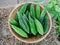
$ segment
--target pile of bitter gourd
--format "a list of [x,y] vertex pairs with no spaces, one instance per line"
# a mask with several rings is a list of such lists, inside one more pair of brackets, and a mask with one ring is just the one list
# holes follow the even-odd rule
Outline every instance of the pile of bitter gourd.
[[29,38],[35,36],[39,36],[40,37],[48,32],[49,28],[49,23],[50,25],[47,14],[46,13],[46,8],[45,8],[41,11],[40,5],[38,3],[35,7],[34,4],[27,4],[27,3],[23,5],[18,11],[15,17],[15,19],[10,19],[11,27],[14,31],[22,37],[25,38]]

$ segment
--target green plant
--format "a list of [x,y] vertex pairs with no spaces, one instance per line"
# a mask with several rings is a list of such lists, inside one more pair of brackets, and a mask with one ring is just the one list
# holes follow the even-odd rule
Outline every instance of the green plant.
[[24,24],[25,22],[22,17],[22,14],[19,12],[17,12],[18,16],[19,23],[21,28],[23,28],[25,32],[26,31],[28,34],[29,32],[29,30],[28,30],[26,25],[28,24]]
[[10,23],[16,26],[19,26],[18,22],[16,20],[12,19],[10,19]]
[[15,26],[16,25],[11,25],[15,32],[19,34],[19,35],[23,37],[28,38],[28,36],[26,32],[25,32],[21,29]]
[[[22,6],[22,8],[18,11],[22,14],[23,13],[25,13],[26,9],[28,5],[29,4],[24,4],[24,6]],[[16,14],[16,18],[15,18],[18,22],[18,14]]]
[[30,9],[30,14],[33,19],[35,16],[34,4],[31,4]]
[[60,0],[50,0],[50,2],[45,6],[48,11],[50,14],[53,20],[54,19],[55,20],[57,25],[55,26],[56,28],[57,35],[60,35]]
[[36,8],[36,18],[39,19],[40,19],[40,5],[37,5]]
[[[55,27],[56,27],[56,31],[58,36],[59,35],[60,38],[60,0],[50,0],[50,2],[45,7],[50,14],[53,20],[54,19],[56,22],[55,22],[56,23],[56,26]],[[40,5],[44,3],[44,0],[33,0],[36,2]],[[48,26],[50,25],[47,22],[46,23],[45,25],[47,24],[47,27],[46,26],[44,26],[44,28],[46,27],[46,31],[45,32],[47,32],[48,31]],[[42,13],[42,14],[39,15],[37,15],[37,18],[39,18],[39,16],[41,17],[44,17],[45,14]],[[43,18],[41,18],[42,20],[41,20],[41,24],[43,22]],[[37,12],[36,12],[37,13]],[[45,13],[45,12],[44,13]],[[39,14],[39,13],[38,13]],[[42,14],[43,14],[43,15]],[[42,15],[42,16],[41,15]],[[45,18],[46,19],[46,18]],[[47,20],[46,21],[47,21]]]
[[43,22],[44,26],[44,33],[45,35],[48,31],[50,24],[49,26],[49,21],[47,15],[46,15],[44,19],[44,24]]
[[29,14],[29,23],[31,31],[32,34],[35,35],[37,34],[37,30],[36,30],[34,21],[30,16]]
[[40,19],[41,23],[43,22],[45,14],[46,14],[46,6],[41,13]]
[[[49,26],[50,23],[48,23],[49,21],[48,16],[45,17],[46,14],[47,16],[46,12],[46,8],[43,9],[42,12],[41,12],[39,4],[36,5],[36,9],[34,8],[34,4],[24,4],[18,11],[15,17],[15,19],[13,19],[9,22],[11,22],[11,25],[12,29],[22,37],[27,38],[34,36],[39,36],[40,37],[48,32],[49,28],[50,24]],[[30,6],[29,7],[29,8],[26,7]],[[38,11],[39,11],[39,12],[38,13]],[[36,13],[35,14],[35,12],[36,12]],[[43,23],[44,23],[44,24],[43,25]],[[19,26],[18,27],[18,25],[19,25]],[[45,25],[45,26],[44,27],[44,25]]]
[[42,24],[36,19],[35,20],[35,25],[36,23],[37,30],[39,33],[39,34],[43,35],[44,33]]

